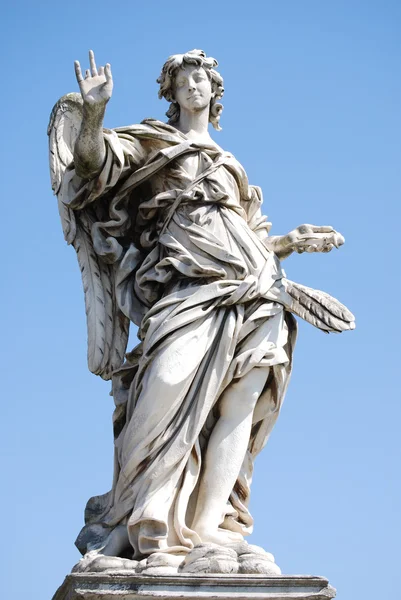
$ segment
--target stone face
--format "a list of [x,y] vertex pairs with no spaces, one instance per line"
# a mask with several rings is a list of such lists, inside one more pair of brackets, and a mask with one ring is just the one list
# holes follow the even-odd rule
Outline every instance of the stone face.
[[201,599],[229,600],[327,600],[335,597],[336,592],[323,577],[287,575],[265,577],[261,575],[245,576],[237,575],[199,576],[184,574],[177,576],[155,576],[113,572],[108,574],[72,574],[67,576],[63,584],[55,594],[52,600],[138,600],[142,598],[170,600],[197,600]]

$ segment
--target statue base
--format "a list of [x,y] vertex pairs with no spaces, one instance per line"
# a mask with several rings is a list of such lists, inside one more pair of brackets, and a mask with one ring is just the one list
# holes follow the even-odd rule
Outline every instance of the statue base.
[[325,578],[305,575],[240,575],[236,574],[206,575],[178,574],[174,575],[143,575],[118,571],[102,573],[70,573],[54,596],[52,600],[138,600],[142,599],[151,600],[155,599],[166,600],[265,600],[327,600],[335,597],[336,591]]

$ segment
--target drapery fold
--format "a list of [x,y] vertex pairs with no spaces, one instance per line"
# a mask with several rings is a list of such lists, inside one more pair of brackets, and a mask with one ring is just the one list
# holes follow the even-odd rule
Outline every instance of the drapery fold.
[[[106,159],[100,175],[90,183],[77,181],[72,168],[69,178],[75,194],[69,205],[76,210],[84,210],[92,203],[107,200],[110,216],[91,229],[93,237],[117,239],[123,250],[116,267],[116,296],[120,310],[139,328],[140,345],[113,376],[115,447],[115,471],[111,493],[90,499],[86,512],[86,524],[76,542],[82,552],[102,546],[111,530],[118,524],[126,524],[134,556],[139,557],[156,551],[187,552],[200,541],[191,525],[197,502],[199,481],[208,440],[219,415],[219,397],[228,386],[255,368],[271,369],[265,388],[257,403],[247,452],[220,526],[247,535],[253,528],[248,506],[254,458],[264,446],[278,415],[289,379],[296,328],[294,318],[283,309],[289,302],[283,283],[284,275],[277,257],[264,244],[270,225],[260,211],[262,199],[260,189],[248,185],[245,172],[233,156],[216,147],[195,145],[171,127],[151,120],[141,125],[106,133]],[[224,157],[224,164],[183,194],[198,175],[207,170],[218,156]],[[166,215],[179,194],[180,202],[166,225]]]

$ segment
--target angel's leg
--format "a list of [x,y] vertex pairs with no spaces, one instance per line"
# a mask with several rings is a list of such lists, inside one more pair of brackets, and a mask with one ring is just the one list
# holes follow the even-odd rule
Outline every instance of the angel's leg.
[[269,372],[268,368],[254,368],[247,375],[230,385],[223,394],[219,403],[220,415],[209,440],[204,463],[204,468],[201,478],[198,499],[192,529],[197,532],[203,542],[212,542],[223,544],[236,539],[243,539],[238,533],[220,531],[218,526],[222,523],[227,502],[239,474],[249,442],[255,405],[266,383]]

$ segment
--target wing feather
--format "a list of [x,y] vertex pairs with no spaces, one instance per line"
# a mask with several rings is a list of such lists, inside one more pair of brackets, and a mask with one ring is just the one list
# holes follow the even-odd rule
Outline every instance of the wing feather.
[[88,338],[88,364],[89,370],[105,379],[110,379],[113,371],[123,363],[128,340],[129,321],[118,308],[115,290],[115,276],[116,266],[107,264],[95,252],[92,236],[92,225],[99,220],[95,206],[77,211],[70,209],[62,200],[63,188],[62,183],[65,172],[73,161],[74,146],[79,133],[82,120],[82,99],[80,94],[72,93],[64,96],[57,102],[52,111],[48,127],[49,143],[49,162],[52,190],[57,195],[60,217],[66,242],[72,244],[76,252],[81,273],[84,291]]
[[73,153],[75,144],[80,128],[82,117],[83,104],[81,95],[76,93],[71,93],[62,97],[55,105],[51,113],[48,126],[49,146],[49,160],[51,183],[54,194],[58,196],[58,207],[64,236],[68,244],[71,244],[75,236],[76,228],[74,212],[62,202],[60,196],[62,179],[67,167],[73,162]]
[[51,113],[48,126],[50,167],[51,183],[54,194],[58,193],[60,189],[63,174],[68,165],[72,162],[75,143],[79,132],[82,120],[83,104],[81,95],[77,93],[71,93],[63,96],[54,106]]
[[88,344],[88,366],[90,371],[96,374],[101,374],[101,367],[106,350],[106,337],[105,326],[106,310],[101,272],[102,268],[94,250],[86,217],[86,215],[81,214],[78,221],[76,233],[73,245],[76,251],[82,278],[85,298],[85,308],[87,320]]
[[292,300],[290,311],[299,316],[316,327],[326,332],[335,332],[339,333],[347,330],[351,330],[355,328],[355,317],[345,306],[336,299],[325,292],[307,287],[286,279],[286,291],[291,296]]

